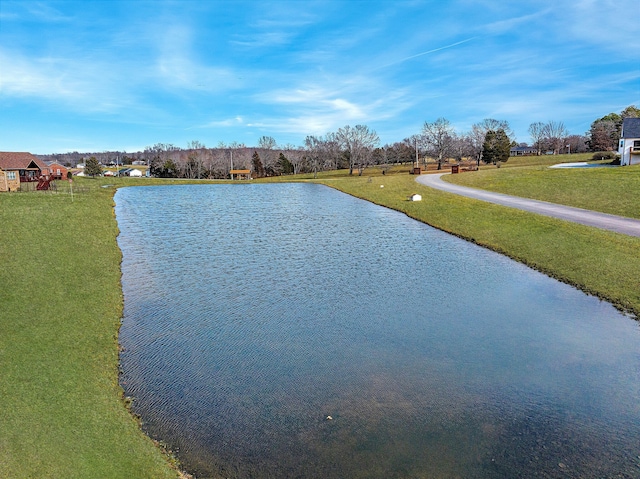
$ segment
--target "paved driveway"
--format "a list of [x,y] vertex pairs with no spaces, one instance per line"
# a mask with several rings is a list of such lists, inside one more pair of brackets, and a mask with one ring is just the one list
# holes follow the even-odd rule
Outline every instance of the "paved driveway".
[[581,224],[600,228],[631,236],[640,237],[640,220],[612,215],[536,200],[506,195],[457,185],[443,181],[440,177],[445,173],[420,175],[415,180],[426,186],[468,197],[532,212]]

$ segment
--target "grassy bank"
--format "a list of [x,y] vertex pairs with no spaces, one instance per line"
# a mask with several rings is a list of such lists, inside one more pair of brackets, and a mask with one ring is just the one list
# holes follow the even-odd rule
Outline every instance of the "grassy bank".
[[72,203],[70,195],[37,192],[31,193],[0,194],[0,286],[0,411],[0,477],[16,479],[25,478],[176,478],[177,474],[157,447],[140,430],[137,423],[124,407],[118,382],[118,358],[117,335],[122,309],[120,281],[120,253],[116,243],[117,228],[112,208],[113,189],[99,189],[97,182],[75,181],[76,192]]

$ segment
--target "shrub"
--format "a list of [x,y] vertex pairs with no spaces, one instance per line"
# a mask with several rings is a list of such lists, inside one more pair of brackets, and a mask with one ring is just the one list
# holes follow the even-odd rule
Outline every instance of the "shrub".
[[593,160],[603,160],[608,159],[612,160],[616,159],[617,154],[613,151],[605,151],[601,152],[595,152],[592,157]]

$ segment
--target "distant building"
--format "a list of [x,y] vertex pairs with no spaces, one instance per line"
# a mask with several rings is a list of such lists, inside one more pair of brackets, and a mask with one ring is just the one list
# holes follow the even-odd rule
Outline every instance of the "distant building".
[[248,180],[252,179],[251,178],[251,171],[247,169],[231,169],[230,171],[231,179]]
[[510,156],[522,156],[537,155],[538,152],[536,148],[525,146],[517,146],[515,147],[511,147],[510,150]]
[[640,164],[640,118],[624,118],[622,126],[622,132],[618,150],[621,157],[620,162],[621,165],[629,165]]
[[0,191],[17,191],[20,187],[20,183],[37,181],[43,176],[49,176],[50,172],[49,167],[43,162],[31,153],[25,152],[0,152]]
[[67,178],[68,168],[63,165],[54,162],[49,164],[48,166],[50,174],[53,178],[58,180]]

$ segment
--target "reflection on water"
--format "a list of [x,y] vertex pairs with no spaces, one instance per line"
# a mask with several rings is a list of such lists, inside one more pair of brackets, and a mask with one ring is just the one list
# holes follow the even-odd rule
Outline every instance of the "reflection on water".
[[603,303],[496,254],[450,236],[396,213],[315,184],[257,185],[178,186],[121,189],[116,194],[126,311],[121,329],[123,388],[135,399],[134,410],[142,416],[145,430],[173,447],[186,467],[200,477],[299,477],[309,478],[408,477],[450,478],[575,477],[636,477],[640,476],[640,336],[637,324]]

